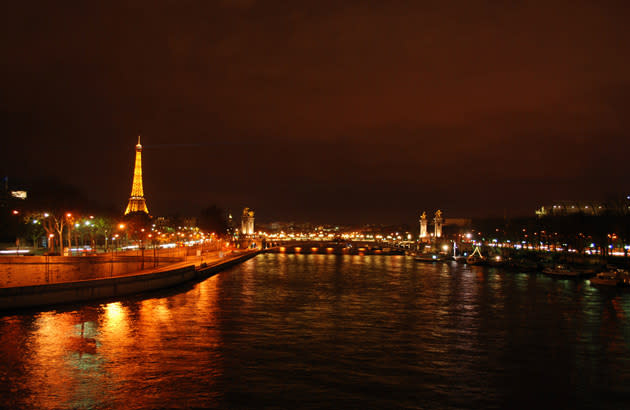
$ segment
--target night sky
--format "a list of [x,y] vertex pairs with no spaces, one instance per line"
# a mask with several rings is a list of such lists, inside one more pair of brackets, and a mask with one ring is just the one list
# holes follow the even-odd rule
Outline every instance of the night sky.
[[445,216],[532,215],[535,208],[557,199],[598,200],[630,192],[630,10],[624,1],[529,1],[521,3],[489,1],[222,1],[129,1],[115,7],[113,2],[3,2],[0,74],[0,173],[15,181],[49,177],[75,185],[94,200],[124,209],[130,193],[136,135],[142,134],[145,194],[151,214],[194,213],[213,203],[239,213],[244,206],[255,208],[257,219],[347,223],[414,222],[422,210],[443,209]]

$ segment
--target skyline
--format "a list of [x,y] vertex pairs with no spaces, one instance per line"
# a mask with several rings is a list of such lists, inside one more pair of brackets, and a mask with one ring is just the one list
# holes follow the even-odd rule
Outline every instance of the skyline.
[[166,5],[101,8],[87,4],[72,10],[43,4],[38,9],[15,3],[6,6],[8,19],[4,41],[0,105],[4,137],[0,171],[13,181],[51,178],[76,186],[96,202],[124,209],[131,184],[135,139],[142,134],[145,193],[153,214],[194,213],[212,203],[236,213],[251,206],[263,220],[312,220],[317,222],[392,223],[415,221],[423,210],[442,209],[447,217],[532,216],[536,208],[556,200],[601,200],[630,193],[628,170],[630,116],[628,72],[630,36],[625,29],[629,8],[623,3],[556,2],[521,5],[398,3],[385,5],[372,2],[339,5],[333,2],[289,4],[248,1],[226,1],[177,10]]

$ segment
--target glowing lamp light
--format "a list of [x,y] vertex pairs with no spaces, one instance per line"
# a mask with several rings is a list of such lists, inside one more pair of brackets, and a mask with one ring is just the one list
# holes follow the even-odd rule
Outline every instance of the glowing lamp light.
[[125,224],[121,223],[121,225],[120,223],[118,227],[119,229],[123,229],[125,228]]
[[317,252],[318,250],[318,248],[316,247],[312,247],[311,250],[313,252]]
[[294,248],[295,252],[299,253],[301,251],[301,247],[296,247]]
[[442,249],[444,250],[442,251],[448,251],[449,247],[448,245],[443,245]]
[[19,213],[19,211],[18,210],[14,210],[12,211],[13,215],[18,215]]
[[66,216],[68,218],[72,217],[72,214],[71,213],[67,213]]

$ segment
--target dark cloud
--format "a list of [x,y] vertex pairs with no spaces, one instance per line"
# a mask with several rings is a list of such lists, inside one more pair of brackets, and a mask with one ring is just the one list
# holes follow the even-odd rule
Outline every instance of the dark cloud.
[[4,4],[0,100],[3,140],[2,173],[33,178],[47,174],[78,185],[97,200],[123,205],[129,192],[135,135],[144,134],[146,186],[150,209],[156,213],[196,211],[210,202],[232,207],[252,206],[271,219],[392,220],[411,218],[421,209],[439,207],[457,215],[532,211],[535,206],[555,198],[595,198],[630,190],[626,161],[629,153],[629,62],[628,8],[624,2],[555,1],[518,3],[462,2],[263,2],[237,1],[134,2],[66,5],[46,2]]

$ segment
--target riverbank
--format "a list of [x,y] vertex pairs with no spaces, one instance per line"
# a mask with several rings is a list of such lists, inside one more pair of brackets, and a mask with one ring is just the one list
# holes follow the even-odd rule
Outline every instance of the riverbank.
[[204,279],[253,257],[257,255],[259,251],[249,251],[222,258],[209,262],[204,262],[197,266],[193,263],[183,262],[157,269],[143,271],[138,273],[120,276],[41,285],[10,287],[0,288],[0,311],[7,311],[63,304],[116,298],[124,296],[167,288],[197,279]]

